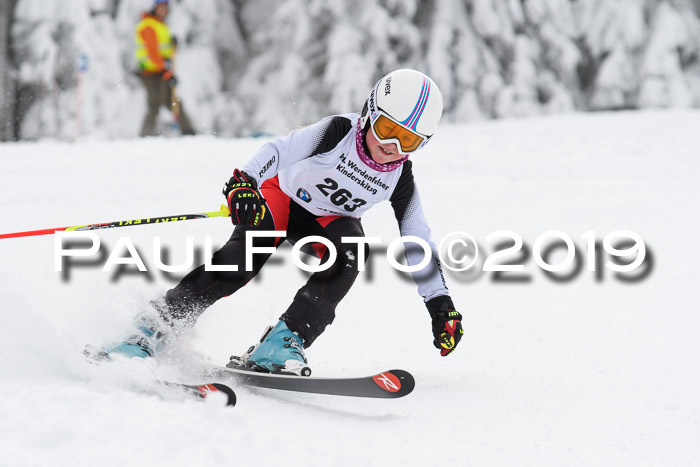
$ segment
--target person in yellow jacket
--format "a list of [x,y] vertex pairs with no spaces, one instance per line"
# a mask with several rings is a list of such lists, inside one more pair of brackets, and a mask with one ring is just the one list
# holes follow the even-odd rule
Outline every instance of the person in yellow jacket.
[[195,132],[190,120],[185,112],[184,107],[175,94],[176,79],[173,73],[172,63],[176,49],[176,43],[164,21],[169,11],[169,0],[155,0],[154,8],[150,12],[144,13],[141,20],[137,25],[135,31],[136,51],[135,55],[138,62],[140,76],[147,92],[147,99],[148,109],[142,125],[141,136],[158,136],[156,121],[160,106],[164,106],[171,110],[183,134],[192,136]]

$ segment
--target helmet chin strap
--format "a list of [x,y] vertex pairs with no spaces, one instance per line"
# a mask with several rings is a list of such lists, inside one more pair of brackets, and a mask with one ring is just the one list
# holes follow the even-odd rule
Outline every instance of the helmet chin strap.
[[[408,159],[409,155],[406,155],[400,159],[389,163],[383,164],[377,162],[366,153],[364,149],[364,132],[361,126],[361,118],[358,119],[356,137],[356,146],[357,152],[360,158],[366,165],[375,170],[382,172],[389,172],[397,169]],[[368,127],[367,131],[371,131]]]

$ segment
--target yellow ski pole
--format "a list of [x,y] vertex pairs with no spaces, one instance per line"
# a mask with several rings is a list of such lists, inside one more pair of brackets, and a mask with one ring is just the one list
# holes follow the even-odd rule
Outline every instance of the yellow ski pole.
[[0,234],[0,239],[23,237],[53,234],[58,231],[86,231],[140,225],[153,224],[216,217],[227,217],[231,215],[228,206],[221,204],[219,211],[206,212],[191,214],[183,214],[179,215],[116,221],[103,223],[73,226],[52,228],[28,231]]

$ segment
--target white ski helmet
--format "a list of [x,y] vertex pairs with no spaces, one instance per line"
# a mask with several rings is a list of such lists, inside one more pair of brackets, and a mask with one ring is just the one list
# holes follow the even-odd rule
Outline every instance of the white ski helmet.
[[387,74],[375,84],[365,104],[361,118],[361,127],[366,130],[368,121],[375,136],[383,142],[395,142],[401,153],[408,154],[424,146],[437,129],[443,110],[443,96],[434,81],[424,74],[412,69],[400,69]]

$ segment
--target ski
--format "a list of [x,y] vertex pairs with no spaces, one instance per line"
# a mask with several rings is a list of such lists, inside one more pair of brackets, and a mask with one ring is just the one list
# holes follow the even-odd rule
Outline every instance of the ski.
[[212,393],[221,393],[227,396],[226,406],[235,406],[237,400],[235,392],[228,386],[218,383],[212,383],[197,385],[190,385],[186,384],[160,380],[158,383],[164,386],[182,390],[187,393],[202,399],[204,399]]
[[403,370],[389,370],[371,376],[330,378],[290,375],[258,372],[250,369],[213,366],[208,373],[209,376],[232,380],[245,385],[269,389],[341,396],[376,398],[398,398],[403,397],[411,393],[415,386],[415,380],[411,374]]
[[[235,406],[237,401],[235,392],[229,387],[223,384],[217,383],[211,383],[196,385],[192,385],[157,379],[154,381],[160,385],[170,388],[174,388],[199,398],[204,399],[212,393],[217,392],[226,395],[227,399],[226,406]],[[87,345],[83,352],[87,362],[93,365],[99,365],[103,363],[109,362],[113,359],[107,353],[94,348],[93,346]]]

